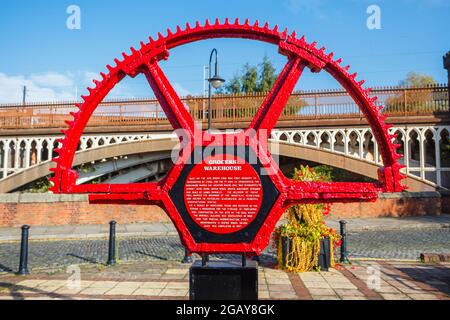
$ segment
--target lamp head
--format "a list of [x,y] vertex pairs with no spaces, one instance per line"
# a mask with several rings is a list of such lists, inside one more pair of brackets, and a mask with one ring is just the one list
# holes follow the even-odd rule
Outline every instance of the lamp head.
[[225,81],[225,80],[217,75],[215,75],[215,76],[209,79],[208,80],[209,83],[216,89],[220,88]]

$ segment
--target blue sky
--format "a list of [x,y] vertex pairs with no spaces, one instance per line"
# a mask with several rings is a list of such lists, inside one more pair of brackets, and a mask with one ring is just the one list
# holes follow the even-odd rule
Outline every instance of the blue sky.
[[[28,101],[70,100],[86,92],[85,88],[94,77],[124,51],[153,35],[186,23],[226,17],[255,20],[285,27],[305,35],[307,40],[317,42],[344,59],[368,86],[396,85],[410,71],[432,75],[440,83],[447,83],[447,75],[442,66],[442,56],[450,47],[450,0],[392,0],[388,1],[362,0],[289,0],[267,1],[263,0],[191,1],[132,1],[81,0],[61,1],[47,0],[33,1],[1,1],[0,10],[0,103],[21,102],[22,85],[28,86]],[[169,59],[161,65],[179,94],[201,94],[203,89],[203,65],[207,64],[210,50],[215,47],[219,50],[222,77],[229,79],[247,62],[257,65],[265,54],[272,58],[277,68],[282,68],[284,58],[277,54],[277,47],[246,40],[225,40],[221,39],[196,43],[173,50]],[[128,79],[110,93],[110,98],[141,97],[152,95],[144,79]],[[297,85],[297,89],[338,88],[337,83],[326,74],[315,75],[305,74]],[[369,30],[366,26],[367,6],[377,4],[381,10],[381,30]],[[67,7],[73,4],[81,8],[81,30],[70,30],[66,27]]]

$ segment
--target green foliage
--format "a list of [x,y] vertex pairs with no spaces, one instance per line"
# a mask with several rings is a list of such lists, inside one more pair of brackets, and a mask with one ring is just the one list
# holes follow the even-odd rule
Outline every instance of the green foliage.
[[246,93],[257,92],[258,86],[258,71],[256,67],[252,66],[251,67],[248,63],[244,65],[243,70],[243,74],[241,79],[242,85],[242,91]]
[[374,180],[368,177],[363,176],[338,168],[330,166],[324,165],[320,165],[313,168],[315,171],[323,176],[327,181],[342,182],[375,182]]
[[226,84],[225,88],[225,92],[234,94],[241,93],[241,87],[242,89],[241,81],[241,77],[236,73],[230,81]]
[[47,193],[52,186],[51,182],[48,179],[48,177],[45,177],[38,180],[31,184],[28,190],[25,190],[31,193]]
[[[436,100],[432,91],[426,89],[422,90],[408,90],[389,97],[386,101],[386,112],[394,113],[415,112],[432,111],[441,109],[444,105],[445,101]],[[399,82],[399,85],[409,87],[418,87],[418,88],[436,85],[437,83],[431,76],[410,72],[405,79]]]
[[260,70],[259,81],[257,89],[258,92],[265,92],[270,91],[276,81],[277,77],[276,70],[272,63],[268,57],[269,56],[265,55],[262,62],[259,66]]
[[402,86],[413,86],[420,87],[433,85],[437,84],[433,77],[426,75],[419,74],[414,72],[410,72],[409,74],[408,72],[406,79],[402,80],[399,84]]
[[244,65],[240,73],[236,73],[233,77],[225,87],[226,93],[230,93],[234,94],[239,93],[244,93],[265,92],[270,91],[276,80],[278,76],[276,70],[268,56],[264,56],[262,61],[257,67],[253,66],[248,63]]

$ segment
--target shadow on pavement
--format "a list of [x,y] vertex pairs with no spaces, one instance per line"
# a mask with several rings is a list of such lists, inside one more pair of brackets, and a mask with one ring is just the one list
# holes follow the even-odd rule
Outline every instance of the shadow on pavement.
[[75,300],[69,296],[55,293],[50,293],[36,288],[32,288],[15,284],[10,283],[0,282],[0,290],[5,288],[9,290],[9,295],[15,300],[23,300],[26,298],[34,298],[31,296],[29,297],[25,297],[23,293],[20,291],[26,291],[35,294],[39,294],[39,297],[47,297],[53,299]]
[[85,257],[75,254],[71,253],[68,253],[67,256],[70,256],[81,260],[92,264],[97,264],[102,263],[93,258]]
[[415,281],[421,282],[426,284],[445,294],[450,295],[450,275],[449,268],[442,267],[438,266],[431,266],[426,269],[410,268],[402,267],[397,269],[399,270],[411,278]]

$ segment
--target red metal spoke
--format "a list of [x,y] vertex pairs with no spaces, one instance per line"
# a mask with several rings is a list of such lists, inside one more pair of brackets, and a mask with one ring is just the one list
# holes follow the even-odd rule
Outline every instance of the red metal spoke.
[[286,197],[286,204],[291,205],[297,203],[316,203],[339,202],[354,202],[376,200],[379,194],[382,190],[377,184],[371,183],[330,182],[301,182],[290,180],[289,184],[287,188]]
[[89,184],[74,186],[72,192],[75,193],[86,193],[90,194],[89,198],[91,202],[104,202],[111,201],[115,203],[121,202],[131,202],[142,201],[148,204],[157,203],[162,199],[163,193],[161,183],[144,183],[122,184]]
[[151,61],[145,65],[148,67],[142,71],[145,75],[169,121],[174,129],[185,129],[192,137],[194,130],[194,121],[192,117],[181,100],[163,72],[156,61]]
[[303,71],[307,64],[307,63],[299,57],[291,57],[279,76],[273,87],[256,114],[249,128],[257,131],[261,129],[266,129],[268,136],[278,120],[289,98]]

